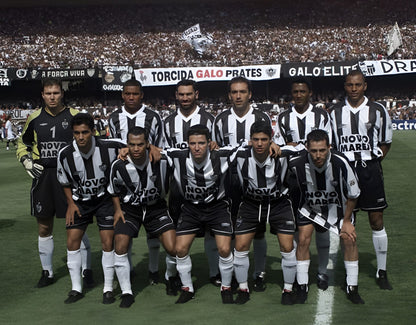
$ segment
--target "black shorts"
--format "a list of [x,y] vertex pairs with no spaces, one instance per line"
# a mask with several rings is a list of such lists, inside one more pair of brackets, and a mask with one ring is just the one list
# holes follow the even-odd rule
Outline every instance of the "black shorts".
[[258,227],[261,226],[265,227],[267,221],[270,225],[270,232],[273,234],[283,233],[284,234],[294,234],[295,230],[295,222],[291,202],[285,195],[276,200],[272,201],[269,203],[261,203],[257,201],[246,199],[245,198],[240,206],[235,232],[236,235],[256,232]]
[[354,162],[354,166],[358,177],[361,193],[357,203],[357,207],[365,211],[378,210],[382,210],[388,207],[386,199],[384,188],[384,181],[382,169],[380,161],[376,159],[372,160],[366,161],[360,161]]
[[114,213],[114,209],[111,197],[112,196],[106,195],[102,198],[98,198],[86,201],[77,201],[75,202],[79,209],[81,214],[81,217],[76,214],[74,217],[74,224],[66,227],[68,229],[81,229],[85,230],[89,224],[93,223],[93,217],[96,216],[97,224],[100,230],[113,230]]
[[230,204],[228,200],[222,199],[224,200],[216,200],[213,202],[205,204],[193,204],[187,201],[182,206],[182,211],[178,221],[176,232],[177,236],[191,234],[196,234],[210,230],[216,235],[231,236],[233,235],[233,229],[230,210]]
[[67,209],[67,202],[61,185],[57,179],[57,172],[56,168],[45,168],[39,179],[34,179],[32,183],[31,194],[31,214],[38,218],[53,218],[53,216],[60,218],[65,218]]
[[147,233],[149,238],[158,238],[162,233],[176,228],[168,211],[166,201],[162,200],[157,203],[149,206],[134,206],[122,204],[122,208],[126,222],[124,223],[120,219],[115,226],[115,234],[123,234],[132,237],[138,237],[138,235],[141,225],[143,225]]

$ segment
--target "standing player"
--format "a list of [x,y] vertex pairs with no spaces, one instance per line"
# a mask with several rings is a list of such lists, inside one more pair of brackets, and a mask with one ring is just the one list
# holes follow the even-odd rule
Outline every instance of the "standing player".
[[[295,146],[299,149],[304,149],[307,134],[313,130],[318,129],[325,130],[330,136],[331,132],[330,119],[328,113],[320,107],[314,107],[310,102],[312,94],[312,88],[309,80],[304,78],[298,78],[293,81],[291,85],[291,93],[294,104],[293,106],[279,114],[275,131],[275,140],[277,144],[281,145],[285,144]],[[318,264],[317,287],[325,291],[328,287],[327,267],[329,259],[329,253],[330,239],[329,232],[325,229],[316,225],[316,245],[318,253]],[[289,173],[288,181],[293,208],[295,212],[298,207],[300,196],[299,189],[297,185],[295,177]],[[305,245],[303,241],[304,237],[302,233],[303,228],[299,227],[299,245]],[[296,219],[297,226],[300,226],[304,220]]]
[[355,167],[361,188],[361,195],[358,201],[357,207],[368,212],[369,221],[372,231],[372,237],[377,259],[376,281],[381,289],[393,290],[387,278],[386,266],[387,258],[388,239],[383,220],[383,212],[387,205],[385,194],[381,160],[385,158],[390,148],[392,140],[392,129],[390,117],[384,106],[378,103],[369,101],[365,94],[367,86],[363,73],[359,70],[353,70],[346,76],[344,87],[347,97],[344,101],[334,105],[331,114],[332,125],[334,136],[334,142],[338,151],[344,153],[350,162]]
[[270,222],[271,232],[276,235],[279,242],[282,258],[282,266],[284,285],[281,302],[285,305],[290,305],[294,303],[293,285],[296,274],[296,255],[293,242],[293,237],[295,230],[295,222],[291,203],[287,195],[288,190],[283,183],[285,179],[287,170],[287,159],[285,155],[298,152],[293,148],[287,145],[288,150],[282,149],[282,158],[271,158],[269,154],[272,138],[272,128],[268,122],[259,121],[252,124],[250,134],[251,147],[244,149],[239,149],[237,153],[237,170],[241,185],[244,191],[242,202],[239,209],[235,232],[234,268],[236,277],[239,284],[238,296],[234,303],[243,304],[249,300],[249,289],[247,279],[247,275],[249,267],[249,251],[251,243],[259,226],[265,227],[266,222]]
[[[197,103],[199,92],[195,81],[184,79],[177,83],[175,96],[179,104],[179,108],[165,119],[165,136],[168,146],[172,148],[187,148],[186,136],[190,127],[194,125],[201,124],[207,126],[211,133],[214,120],[214,116],[199,107]],[[218,253],[214,237],[208,232],[206,232],[204,242],[205,252],[208,258],[210,282],[217,286],[221,286],[221,281],[218,269]],[[182,200],[175,181],[172,181],[169,197],[169,210],[171,215],[174,220],[178,220],[179,217]],[[215,141],[210,141],[212,150],[216,145]]]
[[[45,79],[42,85],[42,97],[45,103],[45,107],[35,112],[29,116],[21,136],[18,142],[17,157],[33,180],[31,191],[31,214],[37,218],[39,236],[38,240],[39,254],[43,271],[37,287],[43,287],[52,284],[54,280],[52,259],[54,248],[54,243],[52,234],[55,214],[58,218],[65,218],[67,206],[65,197],[62,188],[57,180],[57,174],[56,169],[58,152],[73,139],[70,123],[72,117],[79,111],[63,106],[63,92],[61,82],[55,79]],[[94,283],[92,277],[90,249],[88,238],[85,233],[81,243],[82,265],[85,286],[92,287]]]
[[63,187],[68,206],[66,213],[67,243],[67,262],[72,284],[72,289],[64,303],[74,303],[83,297],[81,281],[81,255],[80,248],[81,240],[89,224],[93,222],[93,216],[96,216],[100,232],[102,247],[102,264],[104,277],[103,304],[109,304],[115,301],[113,294],[114,261],[113,242],[113,219],[114,211],[110,196],[106,189],[109,179],[111,163],[117,158],[118,150],[124,146],[121,141],[103,141],[95,137],[94,119],[87,113],[80,113],[75,115],[70,123],[74,138],[73,143],[63,148],[59,153],[57,167],[57,177],[59,182]]
[[[127,143],[127,134],[130,129],[135,126],[143,127],[149,131],[149,143],[162,149],[164,145],[163,124],[159,114],[142,104],[142,100],[144,95],[141,83],[133,78],[123,84],[122,98],[124,102],[123,108],[114,111],[109,117],[109,124],[110,136],[113,138],[119,138]],[[154,238],[148,237],[147,243],[149,250],[149,280],[152,285],[158,283],[158,272],[159,252],[160,244],[158,238]],[[131,249],[129,249],[129,255],[131,271],[133,271],[133,265],[131,262]],[[130,245],[133,243],[130,240]]]
[[145,228],[147,233],[159,238],[167,253],[166,261],[167,267],[165,278],[167,282],[167,295],[177,295],[176,275],[175,226],[168,212],[165,197],[168,185],[168,169],[167,160],[163,159],[157,162],[149,163],[149,146],[147,129],[139,127],[134,127],[129,130],[127,143],[129,154],[127,160],[118,160],[112,165],[110,181],[108,189],[113,196],[113,201],[115,209],[114,219],[115,235],[115,268],[122,292],[120,307],[126,308],[130,307],[134,300],[130,279],[130,268],[127,253],[131,237],[136,237],[142,224]]
[[[250,100],[252,96],[252,89],[251,82],[245,78],[241,77],[236,77],[228,82],[228,95],[233,107],[228,110],[224,111],[217,116],[214,123],[214,139],[220,147],[227,146],[236,146],[242,141],[248,141],[250,137],[250,127],[256,121],[265,121],[271,124],[271,121],[268,115],[254,108],[250,104]],[[255,280],[254,291],[264,291],[266,287],[264,282],[267,250],[267,243],[264,236],[266,229],[258,229],[253,243],[255,267],[253,276]],[[231,185],[232,191],[230,194],[232,201],[232,215],[234,219],[238,212],[238,208],[241,201],[241,190],[239,190],[239,182],[236,169],[233,167]]]
[[323,130],[314,130],[307,135],[307,147],[308,153],[304,152],[300,156],[291,159],[290,165],[297,179],[301,194],[301,198],[298,213],[300,220],[304,219],[308,221],[301,224],[299,233],[304,237],[297,247],[298,265],[297,280],[300,286],[295,300],[299,303],[303,303],[307,300],[308,286],[308,270],[310,258],[309,246],[314,228],[314,222],[327,229],[331,228],[341,237],[344,254],[344,263],[346,270],[347,298],[356,304],[365,304],[358,293],[358,251],[356,238],[354,210],[360,191],[355,173],[344,156],[338,152],[330,150],[330,146],[328,133]]
[[226,148],[209,151],[210,133],[207,127],[202,125],[194,125],[188,131],[188,149],[168,149],[166,153],[170,164],[174,169],[174,176],[184,200],[176,231],[177,268],[182,282],[182,292],[176,303],[185,303],[194,298],[194,289],[191,276],[192,264],[189,251],[196,234],[207,228],[214,233],[219,255],[219,261],[218,265],[222,278],[221,291],[222,301],[226,304],[233,303],[231,283],[233,268],[233,257],[230,246],[233,229],[228,201],[224,199],[225,193],[224,181],[231,161],[236,149]]
[[9,150],[9,145],[11,141],[16,148],[16,138],[12,128],[12,124],[11,119],[12,119],[12,115],[8,115],[6,119],[5,127],[5,131],[7,140],[6,146],[6,150]]

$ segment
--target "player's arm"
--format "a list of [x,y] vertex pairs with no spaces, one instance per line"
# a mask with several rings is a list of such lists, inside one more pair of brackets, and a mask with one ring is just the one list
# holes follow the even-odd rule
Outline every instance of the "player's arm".
[[113,196],[112,199],[113,204],[114,208],[114,221],[113,226],[117,226],[116,225],[120,219],[121,219],[124,224],[125,222],[125,220],[124,215],[121,208],[120,200],[118,196]]
[[384,144],[380,144],[379,147],[383,154],[379,159],[380,159],[380,161],[384,159],[387,155],[388,151],[389,152],[391,145],[391,143],[382,143]]
[[357,238],[357,233],[356,235],[355,227],[352,223],[352,214],[357,202],[357,199],[349,198],[347,200],[345,213],[344,214],[343,222],[340,233],[340,237],[344,239],[349,239],[355,242]]
[[211,140],[209,144],[209,150],[211,151],[219,149],[219,147],[216,141]]
[[81,214],[78,207],[74,201],[72,197],[71,187],[64,186],[66,187],[63,187],[64,192],[67,202],[68,207],[66,213],[66,225],[69,226],[74,223],[74,217],[76,213],[81,218]]
[[272,158],[276,158],[280,156],[281,154],[280,146],[275,143],[276,142],[271,141],[271,144],[269,149],[269,153]]

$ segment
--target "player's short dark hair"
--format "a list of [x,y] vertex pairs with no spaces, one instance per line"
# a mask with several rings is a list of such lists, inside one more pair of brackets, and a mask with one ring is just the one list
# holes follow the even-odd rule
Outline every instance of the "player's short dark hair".
[[46,78],[42,80],[42,92],[44,91],[45,87],[56,86],[58,86],[60,88],[61,92],[63,92],[62,83],[63,82],[59,79],[53,78]]
[[194,91],[198,91],[197,84],[194,80],[188,79],[181,79],[176,85],[176,92],[180,86],[192,86]]
[[260,132],[264,133],[269,136],[270,140],[272,137],[272,129],[270,123],[263,121],[257,121],[253,123],[250,128],[250,137],[251,137],[256,133],[260,133]]
[[133,126],[135,127],[130,128],[127,134],[127,143],[130,134],[135,136],[139,136],[143,134],[144,136],[144,140],[147,141],[148,141],[149,135],[149,133],[147,129],[137,126]]
[[237,83],[243,83],[247,84],[247,85],[249,92],[252,92],[252,85],[251,81],[244,77],[238,76],[240,77],[235,77],[231,79],[228,83],[228,91],[230,94],[231,90],[231,85]]
[[348,77],[357,76],[361,76],[364,82],[366,82],[365,76],[363,72],[359,69],[354,69],[356,70],[352,70],[346,75],[345,80],[346,81]]
[[322,141],[326,141],[326,145],[329,146],[329,144],[330,146],[328,133],[324,130],[320,129],[316,129],[312,131],[307,135],[306,143],[308,147],[311,141],[315,142]]
[[70,125],[72,130],[73,128],[74,130],[74,126],[83,125],[83,124],[87,125],[90,130],[94,130],[94,120],[92,116],[88,113],[77,113],[72,119]]
[[297,77],[291,81],[291,89],[292,89],[294,84],[306,84],[308,88],[309,91],[312,91],[312,83],[310,79],[309,78],[301,77]]
[[126,81],[123,85],[123,93],[125,89],[125,87],[131,86],[135,87],[139,87],[141,93],[142,91],[142,85],[138,80],[134,79],[130,79]]
[[206,138],[208,142],[209,140],[210,142],[211,138],[210,132],[207,126],[201,124],[197,124],[189,128],[187,134],[187,141],[189,141],[190,136],[195,135],[204,135]]

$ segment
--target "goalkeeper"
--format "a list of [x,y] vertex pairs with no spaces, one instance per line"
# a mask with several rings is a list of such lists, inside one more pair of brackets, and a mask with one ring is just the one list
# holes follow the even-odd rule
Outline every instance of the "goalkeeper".
[[[47,79],[43,81],[42,96],[45,103],[45,107],[34,112],[28,118],[21,136],[18,142],[17,157],[33,180],[31,191],[31,214],[36,217],[38,225],[38,244],[39,254],[42,266],[42,275],[37,284],[38,288],[48,286],[54,282],[52,257],[54,248],[53,238],[52,234],[55,214],[58,218],[65,218],[67,207],[66,200],[61,186],[57,180],[57,158],[59,150],[70,142],[73,138],[70,123],[72,117],[79,111],[64,106],[62,101],[63,97],[62,85],[58,79]],[[81,251],[83,258],[83,263],[84,286],[93,286],[88,237],[84,236]]]

